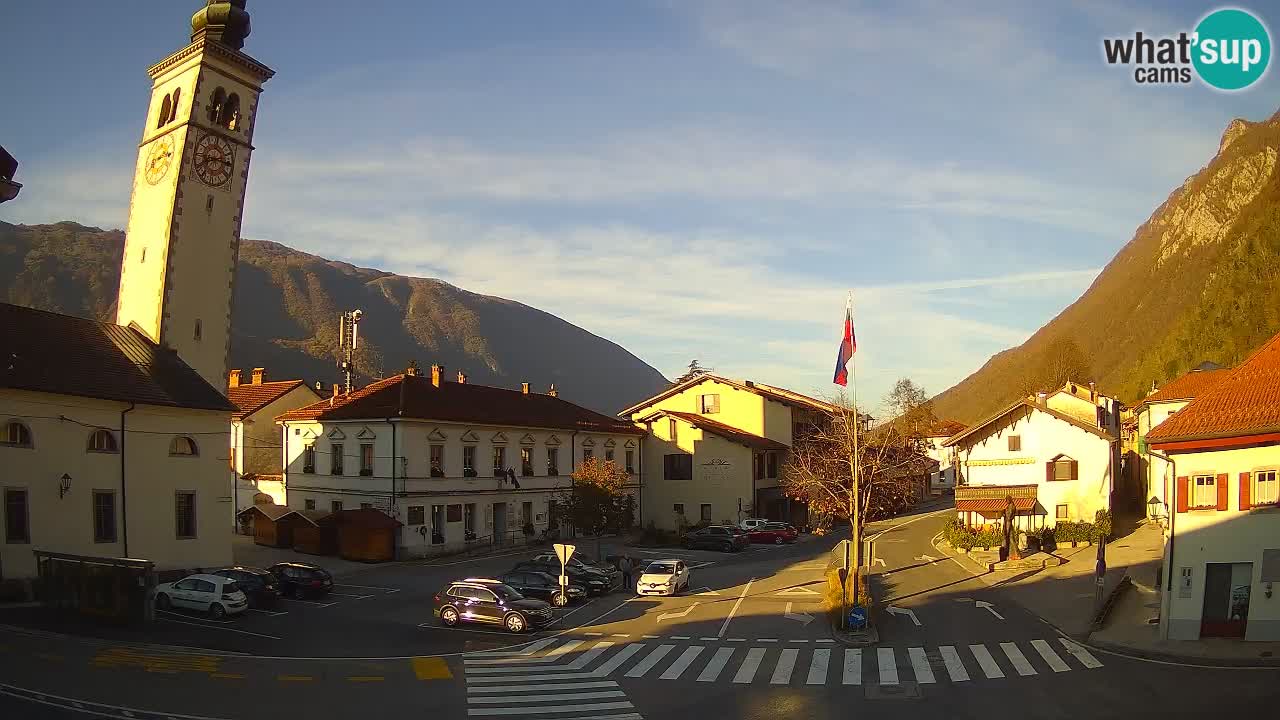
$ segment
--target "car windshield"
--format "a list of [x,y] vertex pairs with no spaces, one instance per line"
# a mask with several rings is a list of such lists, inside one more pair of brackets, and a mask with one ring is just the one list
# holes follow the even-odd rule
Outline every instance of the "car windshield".
[[652,563],[645,569],[645,574],[654,575],[670,575],[675,573],[675,569],[673,563],[667,563],[658,562]]
[[518,600],[524,598],[521,594],[506,584],[485,585],[490,589],[502,600]]

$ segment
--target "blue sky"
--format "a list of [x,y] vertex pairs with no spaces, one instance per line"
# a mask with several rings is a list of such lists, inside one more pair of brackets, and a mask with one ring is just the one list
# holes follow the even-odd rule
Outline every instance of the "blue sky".
[[[855,290],[859,394],[876,402],[901,375],[937,393],[972,372],[993,353],[1022,341],[1078,296],[1170,191],[1209,160],[1231,118],[1265,119],[1277,110],[1276,72],[1245,92],[1224,95],[1196,86],[1137,87],[1128,71],[1101,62],[1102,37],[1189,29],[1214,3],[832,2],[579,2],[249,1],[254,28],[244,50],[278,71],[262,97],[243,235],[404,274],[441,278],[466,289],[524,301],[618,342],[672,377],[693,357],[723,373],[828,395],[846,289]],[[137,141],[150,90],[145,67],[185,44],[194,1],[20,3],[0,23],[0,66],[6,67],[0,140],[20,161],[21,198],[0,207],[0,220],[33,223],[69,219],[104,227],[124,227]]]

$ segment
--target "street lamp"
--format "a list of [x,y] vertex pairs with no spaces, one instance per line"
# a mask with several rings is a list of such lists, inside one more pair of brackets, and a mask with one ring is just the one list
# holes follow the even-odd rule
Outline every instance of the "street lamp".
[[69,493],[71,488],[72,478],[69,474],[64,473],[60,478],[59,497],[61,500],[65,495]]

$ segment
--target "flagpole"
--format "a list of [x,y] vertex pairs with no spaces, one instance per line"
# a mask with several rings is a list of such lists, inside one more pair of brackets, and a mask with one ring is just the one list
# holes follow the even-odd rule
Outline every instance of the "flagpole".
[[[855,559],[855,579],[853,591],[853,604],[857,607],[859,599],[859,584],[858,579],[861,572],[862,560],[862,541],[860,529],[861,512],[860,481],[860,450],[859,445],[860,413],[857,402],[856,375],[856,349],[852,356],[851,380],[853,401],[853,452],[852,493],[854,504],[852,536],[854,542],[853,555]],[[853,293],[850,289],[847,301],[847,315],[852,323]]]

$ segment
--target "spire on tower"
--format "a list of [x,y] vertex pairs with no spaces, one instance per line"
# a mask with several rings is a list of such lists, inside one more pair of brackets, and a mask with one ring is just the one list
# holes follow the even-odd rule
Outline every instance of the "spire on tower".
[[206,6],[194,14],[191,21],[191,41],[195,42],[200,39],[207,39],[238,50],[243,47],[244,40],[251,32],[249,13],[245,10],[246,0],[207,0]]

